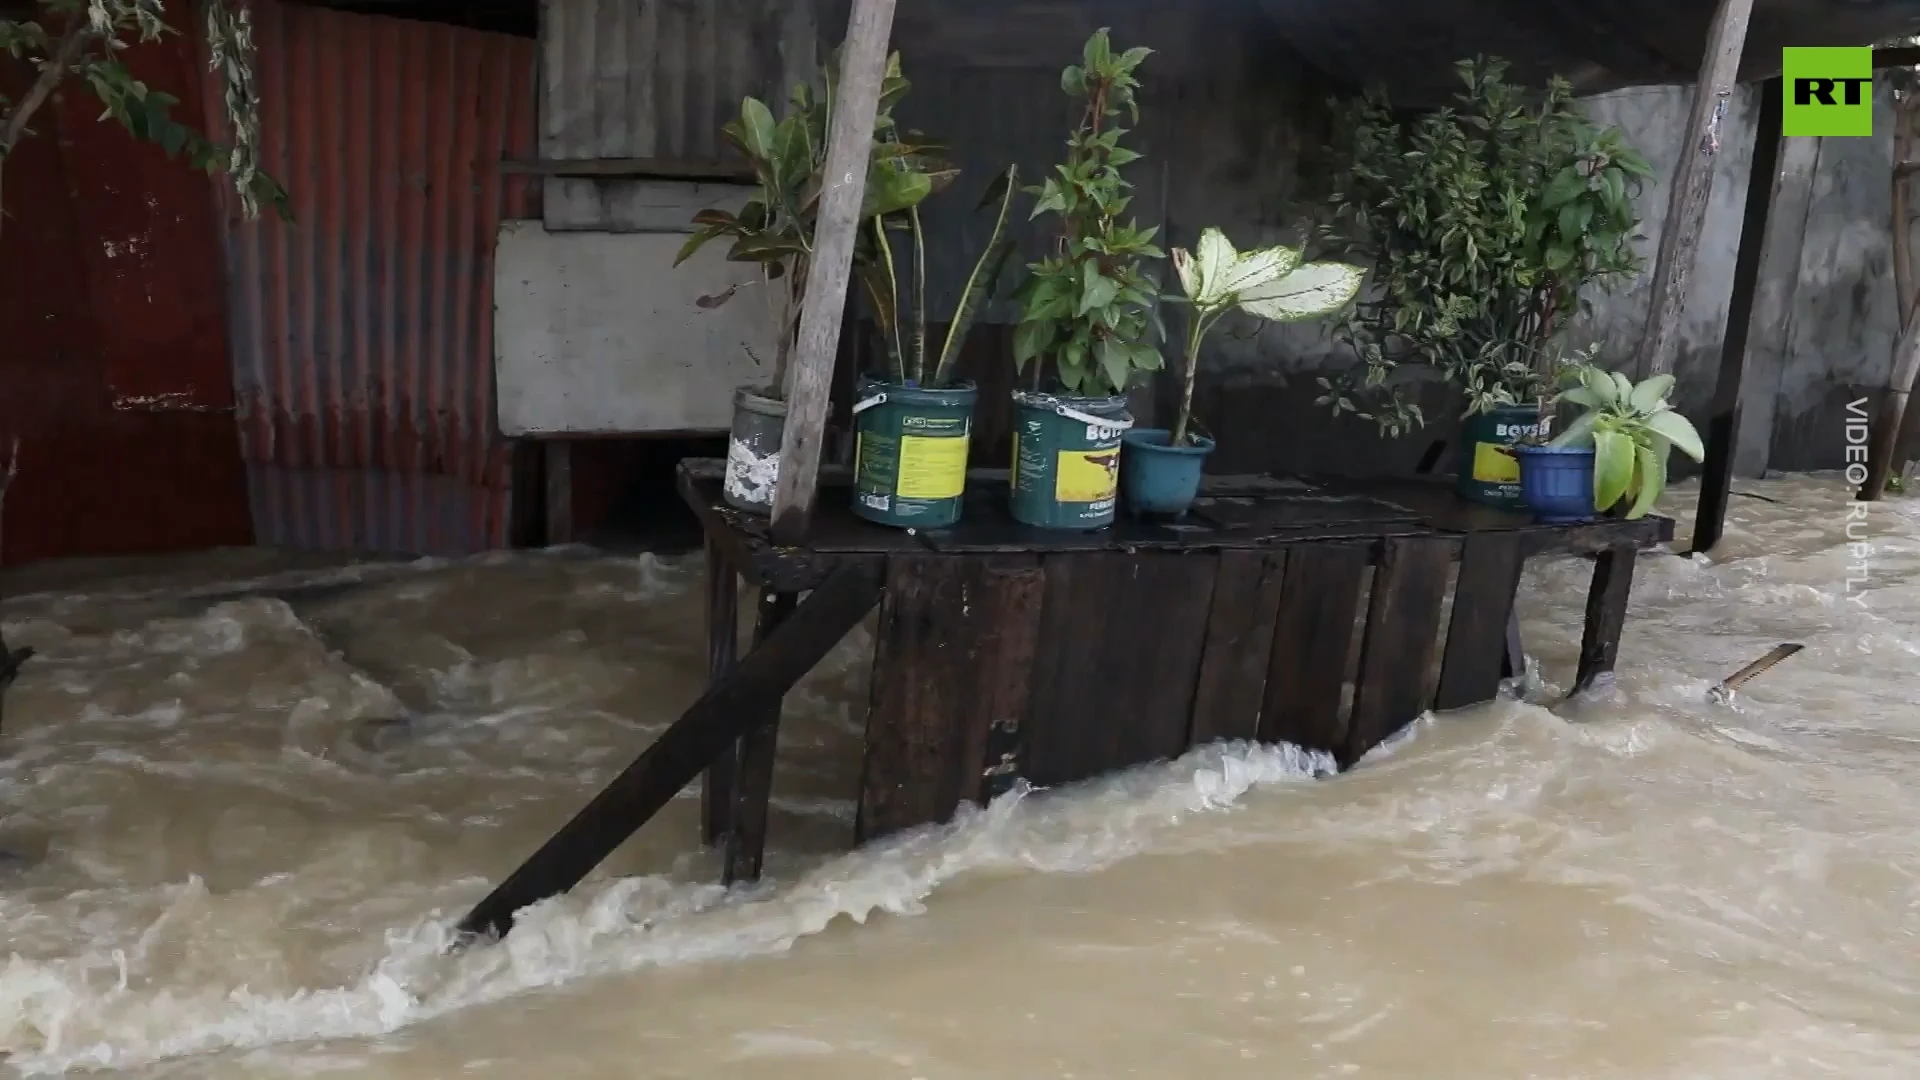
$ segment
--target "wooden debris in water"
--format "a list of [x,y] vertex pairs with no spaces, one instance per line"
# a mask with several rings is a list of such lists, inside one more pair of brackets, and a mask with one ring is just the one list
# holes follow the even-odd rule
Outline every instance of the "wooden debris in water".
[[1709,690],[1709,700],[1715,703],[1726,703],[1731,701],[1736,691],[1747,682],[1775,666],[1780,662],[1802,650],[1805,646],[1795,643],[1784,643],[1777,646],[1759,659],[1744,667]]

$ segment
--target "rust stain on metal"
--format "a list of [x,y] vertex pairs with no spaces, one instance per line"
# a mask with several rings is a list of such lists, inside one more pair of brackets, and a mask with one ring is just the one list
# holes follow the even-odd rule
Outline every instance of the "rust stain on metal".
[[[493,254],[502,218],[535,216],[529,180],[500,174],[501,159],[531,156],[534,148],[534,41],[456,27],[277,3],[256,6],[264,165],[290,190],[295,221],[245,222],[228,199],[228,273],[238,420],[262,541],[321,548],[348,537],[434,537],[433,554],[475,550],[506,543],[510,446],[493,432],[492,370]],[[317,479],[312,470],[342,481],[334,497],[316,506]],[[440,520],[430,531],[375,517]]]

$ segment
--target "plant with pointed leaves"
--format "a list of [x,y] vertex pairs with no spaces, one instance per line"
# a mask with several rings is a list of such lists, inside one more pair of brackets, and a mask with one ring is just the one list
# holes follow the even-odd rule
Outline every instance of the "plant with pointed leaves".
[[1238,252],[1218,228],[1204,229],[1193,253],[1175,247],[1172,260],[1190,308],[1181,403],[1170,436],[1170,445],[1181,446],[1187,441],[1200,350],[1206,334],[1228,313],[1237,310],[1261,320],[1286,323],[1303,321],[1335,313],[1354,299],[1366,274],[1364,268],[1340,262],[1302,262],[1303,249],[1281,246]]
[[1336,107],[1336,153],[1341,165],[1326,237],[1338,248],[1371,264],[1376,290],[1347,317],[1339,333],[1362,362],[1340,380],[1321,379],[1323,404],[1376,421],[1383,432],[1394,435],[1425,424],[1419,408],[1401,397],[1393,373],[1403,365],[1428,367],[1466,393],[1468,415],[1533,399],[1552,385],[1572,318],[1590,307],[1590,287],[1610,288],[1636,274],[1642,262],[1632,246],[1638,221],[1634,200],[1653,169],[1614,128],[1596,128],[1577,111],[1569,84],[1556,78],[1542,94],[1507,82],[1502,60],[1480,57],[1456,64],[1462,85],[1453,106],[1410,118],[1395,110],[1379,89]]
[[[823,67],[823,92],[803,83],[793,88],[787,113],[777,121],[768,105],[753,96],[743,100],[739,117],[723,126],[723,137],[743,155],[754,171],[757,187],[738,213],[715,209],[702,210],[692,218],[697,228],[676,256],[676,267],[718,238],[732,238],[727,259],[758,266],[761,284],[779,283],[780,327],[768,396],[783,401],[813,250],[814,230],[824,175],[828,134],[837,98],[837,55]],[[937,148],[921,140],[917,133],[900,133],[891,111],[910,89],[896,53],[890,57],[880,96],[861,215],[864,222],[880,221],[895,229],[926,197],[950,184],[957,172],[936,156]],[[856,248],[854,271],[871,288],[870,269],[878,257],[876,239],[864,231]],[[726,302],[750,281],[696,301],[706,309]]]
[[1623,374],[1585,365],[1574,374],[1575,384],[1561,393],[1558,400],[1582,407],[1583,411],[1566,430],[1549,441],[1549,446],[1592,447],[1595,453],[1593,469],[1595,511],[1605,512],[1624,501],[1631,501],[1625,517],[1636,520],[1650,511],[1666,487],[1668,454],[1675,448],[1698,462],[1705,452],[1694,426],[1667,401],[1676,383],[1672,374],[1655,375],[1636,385]]
[[914,247],[913,266],[912,333],[906,336],[892,246],[887,234],[896,227],[889,218],[876,217],[869,223],[877,256],[857,268],[888,356],[890,375],[896,384],[934,388],[948,387],[962,344],[991,299],[1016,246],[1006,234],[1018,170],[1012,166],[990,185],[980,201],[981,209],[998,203],[993,229],[985,248],[964,283],[946,332],[929,369],[925,234],[917,205],[907,210],[907,227]]
[[1160,369],[1157,283],[1143,271],[1142,261],[1164,257],[1153,241],[1157,229],[1121,219],[1132,198],[1120,169],[1143,156],[1119,143],[1128,130],[1116,124],[1121,115],[1138,121],[1136,70],[1152,51],[1141,46],[1115,54],[1105,28],[1086,42],[1081,62],[1062,71],[1062,90],[1085,101],[1082,118],[1068,141],[1068,157],[1043,184],[1028,190],[1038,198],[1031,217],[1052,213],[1061,223],[1056,253],[1029,266],[1030,276],[1017,293],[1021,313],[1013,344],[1018,371],[1032,366],[1032,385],[1039,390],[1049,359],[1058,383],[1070,392],[1125,393],[1137,372]]
[[28,123],[64,80],[73,76],[88,86],[105,108],[100,119],[116,119],[136,137],[160,145],[170,157],[183,158],[193,167],[211,174],[224,171],[235,186],[244,215],[254,218],[264,203],[285,217],[291,216],[287,192],[258,166],[258,100],[251,65],[254,50],[250,13],[243,0],[209,0],[205,5],[204,35],[212,69],[220,75],[224,121],[233,145],[219,145],[172,115],[178,99],[133,77],[120,56],[129,45],[153,42],[174,31],[167,23],[163,0],[38,0],[29,18],[0,18],[0,52],[31,64],[36,74],[25,95],[14,101],[0,94],[0,170],[13,149],[31,130]]

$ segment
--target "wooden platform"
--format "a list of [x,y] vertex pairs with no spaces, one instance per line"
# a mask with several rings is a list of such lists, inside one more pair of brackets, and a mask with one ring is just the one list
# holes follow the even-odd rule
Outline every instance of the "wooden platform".
[[[1458,500],[1445,482],[1214,478],[1183,524],[1122,521],[1098,533],[1031,530],[1006,516],[1004,474],[972,473],[964,520],[952,529],[913,532],[870,525],[851,514],[847,474],[824,469],[810,543],[802,549],[773,545],[764,520],[727,508],[720,495],[723,462],[683,462],[678,484],[706,532],[710,689],[666,734],[462,923],[472,933],[500,933],[519,907],[570,887],[704,769],[704,840],[725,845],[727,882],[759,876],[781,700],[785,692],[879,604],[856,836],[862,841],[948,818],[962,802],[990,800],[1022,777],[1039,786],[1062,784],[1170,757],[1218,739],[1281,741],[1328,753],[1343,770],[1429,709],[1449,710],[1489,701],[1521,663],[1509,620],[1524,560],[1546,552],[1595,557],[1577,681],[1584,686],[1612,672],[1637,551],[1672,538],[1672,521],[1659,518],[1560,526]],[[744,656],[735,619],[740,581],[760,591],[756,625]]]

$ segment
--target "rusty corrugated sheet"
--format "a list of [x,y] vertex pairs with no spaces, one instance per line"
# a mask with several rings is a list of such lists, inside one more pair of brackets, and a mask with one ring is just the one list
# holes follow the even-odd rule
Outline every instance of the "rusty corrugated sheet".
[[533,215],[528,183],[499,173],[500,159],[532,156],[534,140],[534,41],[455,27],[273,3],[255,5],[264,164],[291,192],[296,221],[245,222],[228,206],[228,261],[234,381],[259,541],[300,548],[377,547],[451,555],[506,544],[510,493],[508,444],[494,434],[491,374],[494,248],[501,218]]
[[540,149],[543,157],[556,159],[655,158],[710,161],[723,156],[720,125],[736,115],[743,95],[781,98],[793,81],[809,78],[816,61],[817,32],[811,3],[800,0],[542,0]]

